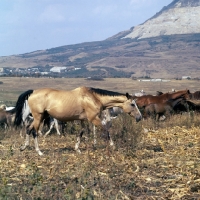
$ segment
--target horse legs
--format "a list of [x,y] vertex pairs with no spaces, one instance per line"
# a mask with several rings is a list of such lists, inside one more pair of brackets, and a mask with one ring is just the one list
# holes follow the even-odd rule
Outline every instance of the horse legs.
[[107,121],[105,125],[103,125],[104,132],[107,134],[108,141],[109,139],[110,146],[113,146],[114,144],[114,143],[110,135],[109,128],[111,127],[112,123],[111,121]]
[[55,127],[58,135],[62,135],[61,134],[59,130],[58,120],[54,118]]
[[28,128],[27,126],[26,138],[24,146],[21,147],[20,150],[25,150],[28,145],[29,147],[30,135],[32,133],[34,139],[35,149],[36,151],[40,156],[44,154],[40,151],[37,138],[37,135],[41,121],[42,121],[41,118],[42,120],[42,115],[38,114],[37,116],[34,116],[34,120],[30,126]]
[[36,151],[40,156],[44,154],[40,151],[38,144],[37,135],[35,130],[33,129],[35,128],[30,129],[28,128],[27,130],[25,144],[22,146],[20,148],[21,151],[25,150],[28,145],[29,147],[30,139],[30,138],[31,131],[34,138],[34,142]]
[[111,146],[115,145],[114,144],[114,143],[110,135],[109,129],[112,125],[110,113],[108,109],[104,110],[103,110],[101,114],[101,119],[97,117],[92,121],[93,125],[94,142],[95,145],[96,143],[96,129],[95,125],[98,126],[96,125],[101,125],[103,129],[103,132],[106,133],[107,137],[108,141],[109,139],[110,145]]
[[112,145],[113,147],[114,143],[110,135],[110,134],[109,130],[112,125],[110,112],[109,109],[105,109],[107,110],[102,111],[102,117],[101,115],[102,121],[101,121],[103,128],[104,132],[106,132],[108,140],[109,140],[110,144],[111,147]]
[[97,126],[93,125],[93,130],[94,140],[94,144],[95,146],[97,142],[96,139],[96,127]]
[[55,124],[55,123],[54,119],[50,124],[50,126],[49,130],[45,133],[44,137],[45,137],[50,133],[52,129]]
[[81,120],[81,131],[78,137],[77,138],[77,143],[75,145],[75,149],[78,153],[82,153],[81,152],[79,148],[80,143],[82,136],[84,132],[85,125],[84,121]]
[[25,150],[28,145],[29,147],[29,142],[30,140],[29,135],[30,137],[30,132],[27,128],[26,136],[25,143],[22,147],[21,145],[20,149],[21,151]]
[[62,135],[61,134],[59,130],[59,127],[57,119],[53,118],[52,122],[51,120],[49,131],[46,132],[44,136],[45,137],[50,133],[54,126],[54,124],[58,135]]

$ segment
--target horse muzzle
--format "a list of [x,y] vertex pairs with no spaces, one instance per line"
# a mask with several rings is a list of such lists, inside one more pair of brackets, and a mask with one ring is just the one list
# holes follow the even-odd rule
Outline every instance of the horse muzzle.
[[142,120],[142,116],[140,115],[135,117],[137,123],[138,122]]

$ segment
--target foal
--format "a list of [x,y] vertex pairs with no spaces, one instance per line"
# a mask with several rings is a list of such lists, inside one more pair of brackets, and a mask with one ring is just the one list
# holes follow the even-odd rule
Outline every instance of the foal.
[[156,104],[157,103],[147,105],[144,110],[144,114],[143,117],[145,118],[149,116],[154,117],[155,117],[156,122],[157,121],[159,121],[160,117],[164,115],[169,117],[174,111],[174,107],[183,100],[183,98],[179,98],[175,100],[173,100],[171,99],[164,103],[160,103]]

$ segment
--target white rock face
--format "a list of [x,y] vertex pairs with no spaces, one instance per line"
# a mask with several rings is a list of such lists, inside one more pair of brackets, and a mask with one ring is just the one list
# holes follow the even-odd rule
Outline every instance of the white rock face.
[[134,27],[133,31],[124,37],[125,38],[138,38],[138,39],[155,37],[157,36],[164,35],[183,34],[200,33],[200,6],[194,7],[182,7],[181,8],[179,4],[176,4],[176,7],[162,12],[162,13],[155,18],[150,19],[143,24]]

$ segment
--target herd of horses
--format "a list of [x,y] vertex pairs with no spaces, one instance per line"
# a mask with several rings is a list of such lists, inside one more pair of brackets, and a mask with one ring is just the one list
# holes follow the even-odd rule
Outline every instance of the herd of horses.
[[24,150],[28,147],[31,133],[34,139],[36,153],[43,155],[39,148],[38,140],[37,139],[40,132],[40,125],[49,119],[51,122],[50,130],[44,135],[47,136],[54,124],[56,125],[58,134],[60,134],[58,127],[59,122],[65,123],[69,121],[80,121],[82,128],[78,137],[75,149],[80,152],[79,147],[80,141],[85,129],[85,120],[93,124],[93,129],[94,137],[96,134],[96,127],[101,126],[104,133],[106,133],[112,146],[113,142],[109,134],[109,130],[112,124],[111,120],[121,113],[127,113],[138,122],[143,119],[152,117],[157,121],[164,117],[165,118],[176,112],[187,112],[192,109],[198,112],[200,111],[199,105],[194,103],[193,100],[200,100],[200,91],[191,94],[188,89],[164,93],[158,91],[156,96],[143,93],[143,95],[131,95],[127,93],[121,93],[97,88],[85,87],[80,87],[69,91],[46,88],[26,91],[19,96],[16,103],[16,106],[10,110],[6,110],[5,106],[0,107],[0,123],[8,127],[12,125],[15,127],[19,127],[26,130],[26,137],[24,145],[19,149]]

